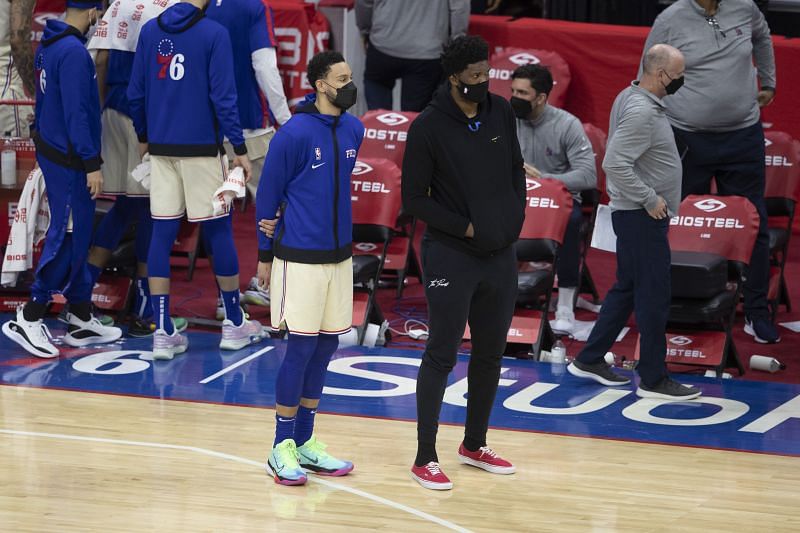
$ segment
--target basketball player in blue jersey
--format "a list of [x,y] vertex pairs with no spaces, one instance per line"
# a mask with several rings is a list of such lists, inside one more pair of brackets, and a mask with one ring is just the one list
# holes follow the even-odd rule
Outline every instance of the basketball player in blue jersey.
[[35,60],[37,78],[35,114],[37,161],[43,172],[51,214],[51,221],[32,287],[30,300],[18,310],[15,319],[2,324],[3,333],[31,354],[45,358],[57,357],[60,351],[52,344],[49,331],[42,321],[53,293],[61,292],[70,304],[68,334],[63,338],[66,344],[77,347],[91,344],[113,342],[121,336],[120,328],[103,326],[92,314],[91,298],[92,284],[86,261],[91,237],[96,197],[103,188],[100,153],[100,139],[101,129],[99,99],[92,59],[85,47],[87,30],[97,21],[103,3],[92,0],[68,0],[65,20],[48,20]]
[[[88,267],[94,284],[127,230],[132,224],[136,224],[135,253],[137,262],[134,306],[127,333],[131,337],[151,336],[155,330],[147,273],[147,258],[152,230],[152,220],[150,214],[150,193],[143,185],[132,177],[131,173],[141,161],[136,133],[133,126],[126,93],[134,61],[134,52],[120,49],[109,49],[109,39],[96,35],[89,41],[89,50],[97,50],[95,60],[98,76],[98,87],[103,104],[102,123],[102,152],[104,181],[103,194],[116,197],[115,203],[97,227],[88,260]],[[128,31],[164,10],[157,3],[144,10],[140,0],[117,0],[102,18],[108,27],[127,23]],[[185,318],[174,317],[175,326],[180,333],[188,327]],[[135,48],[135,41],[127,46]]]
[[344,476],[354,468],[351,462],[338,459],[325,452],[326,447],[313,433],[315,415],[321,396],[328,364],[338,345],[338,336],[351,329],[353,300],[352,273],[352,217],[350,178],[364,134],[364,127],[357,118],[345,111],[356,102],[356,91],[350,68],[338,52],[329,51],[317,54],[308,64],[308,81],[317,90],[298,106],[295,116],[276,133],[266,159],[257,197],[256,213],[258,221],[273,219],[279,207],[282,213],[272,239],[260,231],[258,277],[262,287],[271,286],[271,322],[274,329],[285,328],[289,332],[287,349],[276,379],[276,436],[266,467],[277,483],[285,485],[301,485],[307,482],[306,471],[329,476]]
[[262,339],[265,334],[260,324],[245,317],[239,304],[239,266],[228,213],[215,216],[212,202],[228,171],[228,163],[222,147],[223,135],[229,139],[234,148],[233,166],[242,166],[247,180],[250,175],[250,165],[238,115],[230,39],[225,28],[205,16],[206,0],[192,0],[174,5],[143,27],[138,42],[127,97],[142,153],[149,151],[151,158],[151,215],[153,219],[153,232],[148,257],[148,271],[151,296],[157,328],[153,337],[153,358],[170,359],[188,348],[188,340],[176,330],[169,313],[170,252],[185,212],[190,222],[201,223],[214,257],[213,266],[223,298],[226,315],[222,327],[221,349],[237,350]]

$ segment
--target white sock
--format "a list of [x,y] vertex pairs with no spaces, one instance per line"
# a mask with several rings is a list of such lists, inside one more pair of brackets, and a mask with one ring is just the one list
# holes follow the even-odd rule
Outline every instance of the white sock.
[[556,320],[563,320],[574,321],[574,312],[573,307],[576,288],[563,288],[559,287],[558,292],[558,300],[556,314]]

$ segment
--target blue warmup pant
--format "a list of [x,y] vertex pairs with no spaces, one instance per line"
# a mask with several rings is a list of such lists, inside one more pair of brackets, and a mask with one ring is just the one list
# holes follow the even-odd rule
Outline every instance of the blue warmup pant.
[[[37,160],[43,173],[50,210],[51,222],[46,236],[41,258],[37,267],[35,280],[31,288],[31,299],[38,303],[49,303],[52,293],[61,292],[70,303],[90,302],[93,285],[87,265],[88,252],[90,247],[95,205],[87,188],[86,172],[70,169],[57,164],[38,154]],[[67,232],[70,213],[72,217],[72,232]]]

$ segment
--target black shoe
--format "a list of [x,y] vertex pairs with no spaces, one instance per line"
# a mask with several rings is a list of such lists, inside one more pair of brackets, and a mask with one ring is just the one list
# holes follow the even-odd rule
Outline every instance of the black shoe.
[[744,332],[754,337],[755,341],[762,344],[772,344],[780,342],[781,338],[777,328],[769,318],[755,317],[745,317],[745,323]]
[[630,379],[615,373],[611,370],[611,367],[603,361],[593,364],[588,364],[575,360],[567,368],[570,374],[580,378],[591,379],[605,386],[618,386],[625,385],[630,383]]
[[642,398],[649,398],[666,400],[681,401],[695,399],[701,395],[701,391],[697,387],[681,384],[668,377],[666,377],[653,387],[648,387],[641,382],[635,394]]

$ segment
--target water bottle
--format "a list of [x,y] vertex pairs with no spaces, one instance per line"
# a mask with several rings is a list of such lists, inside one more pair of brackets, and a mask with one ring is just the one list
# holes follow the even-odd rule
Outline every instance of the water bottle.
[[556,340],[552,347],[551,352],[551,362],[555,363],[566,364],[566,348],[560,337],[556,339]]
[[11,136],[11,132],[7,131],[4,136],[0,153],[0,183],[4,186],[14,186],[17,182],[16,159],[16,153]]
[[754,370],[758,370],[773,373],[786,368],[786,365],[782,363],[773,357],[757,355],[753,355],[750,360],[750,368]]

